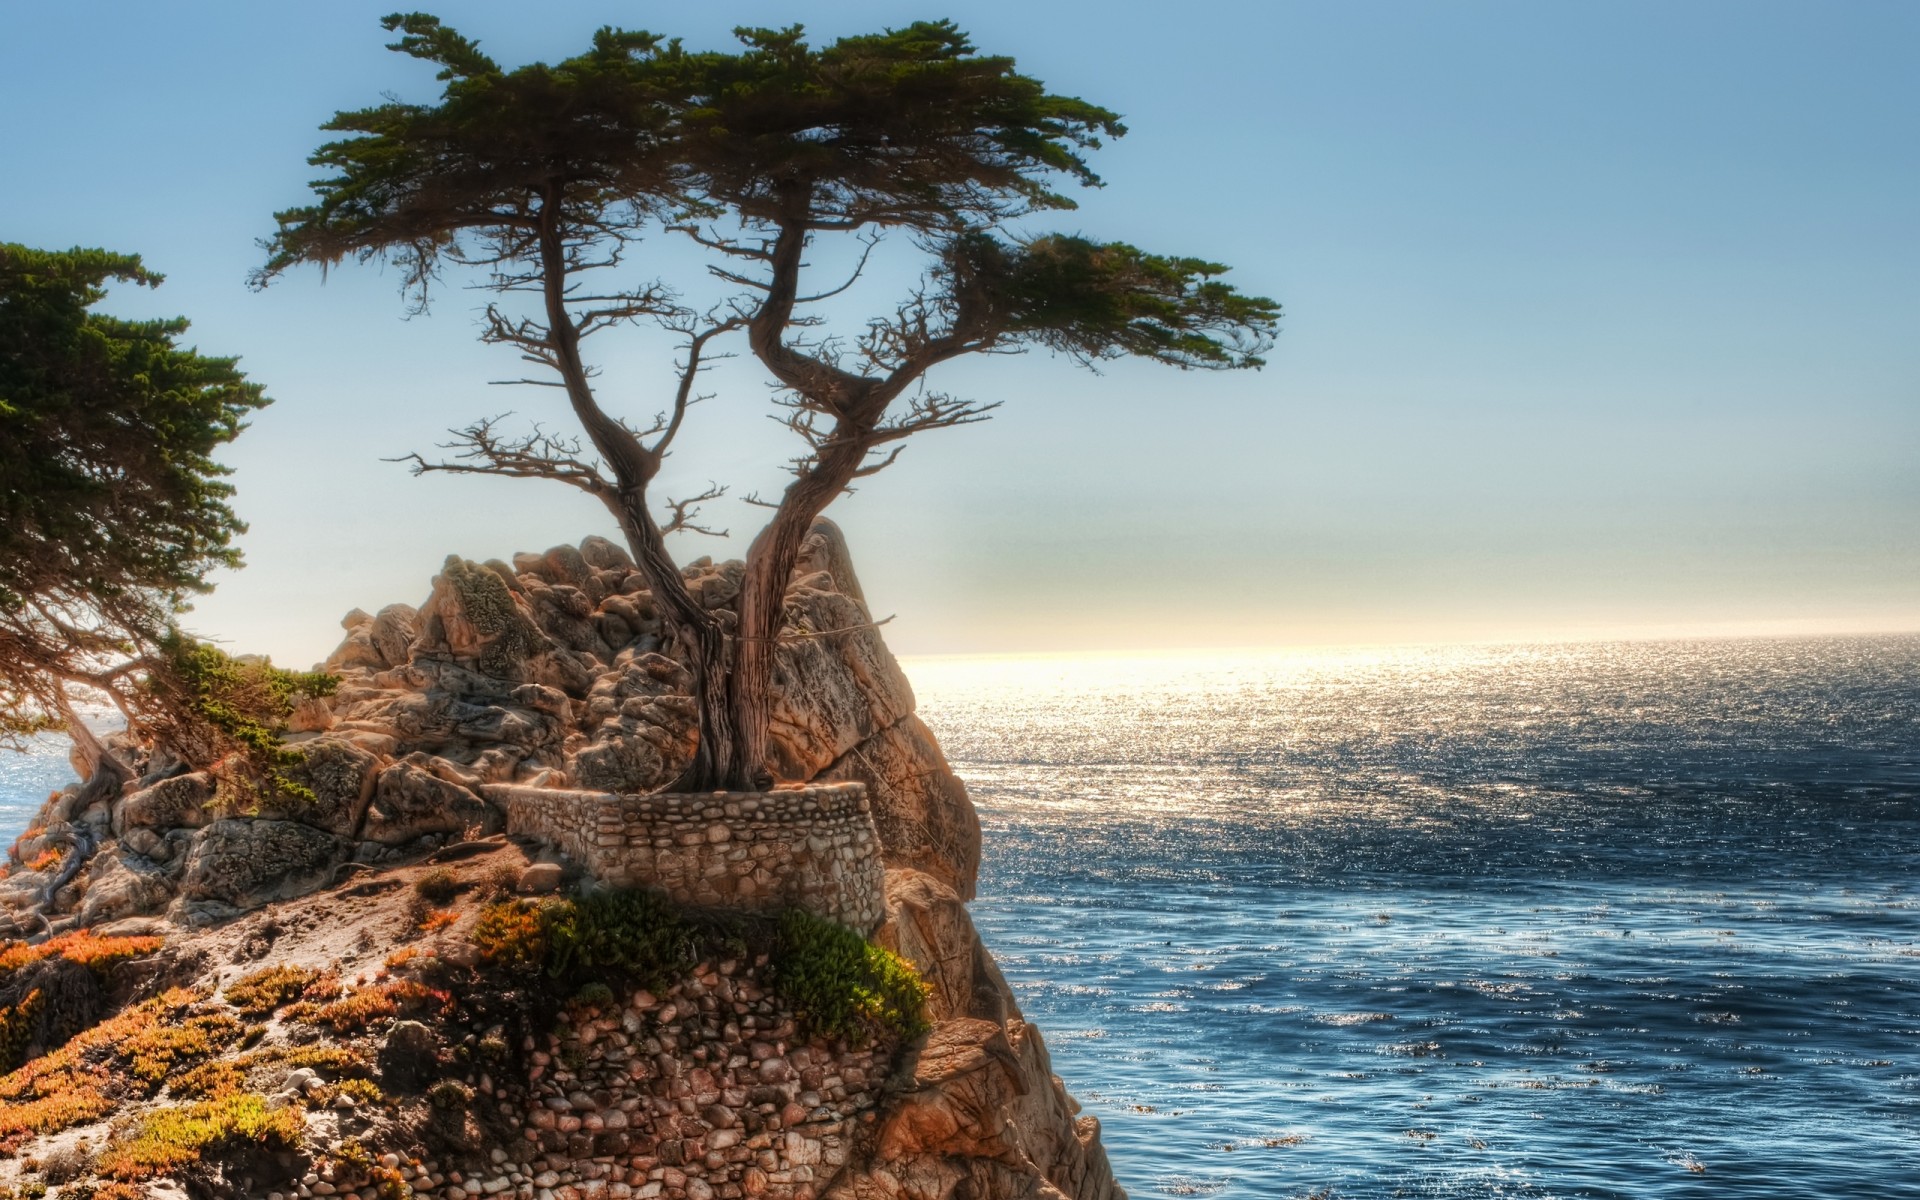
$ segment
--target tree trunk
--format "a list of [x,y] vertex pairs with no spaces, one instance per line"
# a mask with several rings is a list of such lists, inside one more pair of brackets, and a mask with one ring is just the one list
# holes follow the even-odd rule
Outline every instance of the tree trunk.
[[725,635],[718,623],[693,599],[678,568],[665,549],[664,538],[645,505],[643,495],[628,493],[614,508],[639,570],[645,577],[670,631],[680,639],[688,655],[698,716],[698,742],[693,760],[670,788],[675,791],[708,791],[727,786],[733,776],[736,742],[725,682],[729,668]]
[[560,224],[560,193],[557,186],[545,195],[539,217],[542,279],[547,316],[547,345],[565,385],[571,409],[614,477],[619,492],[601,495],[622,529],[638,567],[648,581],[655,604],[663,608],[668,626],[683,642],[688,653],[699,723],[694,761],[671,787],[681,791],[703,791],[721,787],[733,775],[734,735],[726,699],[727,656],[724,635],[716,622],[689,594],[678,569],[664,547],[664,537],[646,505],[646,488],[659,467],[658,455],[647,450],[632,431],[600,410],[579,351],[580,334],[566,307],[568,261]]
[[734,659],[728,680],[735,742],[733,786],[762,789],[773,783],[768,745],[771,712],[773,670],[785,614],[785,593],[805,538],[814,521],[853,478],[866,453],[863,440],[850,438],[790,486],[771,522],[750,548],[739,603],[739,618]]

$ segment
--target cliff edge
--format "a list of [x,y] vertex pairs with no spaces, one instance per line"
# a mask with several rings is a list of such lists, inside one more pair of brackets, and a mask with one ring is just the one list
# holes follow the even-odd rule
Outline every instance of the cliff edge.
[[[792,580],[772,733],[781,776],[807,785],[756,795],[662,796],[695,738],[687,677],[626,554],[603,538],[485,564],[449,558],[424,604],[348,615],[345,640],[324,665],[338,686],[295,707],[281,736],[287,788],[251,790],[211,748],[115,741],[138,777],[104,799],[77,785],[51,797],[0,881],[0,1067],[0,1197],[522,1197],[528,1200],[827,1198],[854,1200],[1120,1199],[1093,1118],[1080,1115],[967,915],[979,864],[979,823],[870,616],[839,530],[821,521]],[[685,571],[693,594],[726,623],[741,565],[700,560]]]

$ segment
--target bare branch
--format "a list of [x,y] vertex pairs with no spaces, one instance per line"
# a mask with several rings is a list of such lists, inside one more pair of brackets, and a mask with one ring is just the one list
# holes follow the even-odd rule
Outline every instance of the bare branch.
[[711,264],[706,268],[714,277],[733,284],[754,289],[765,292],[770,292],[774,289],[770,284],[728,271],[720,267]]
[[869,477],[878,473],[893,464],[905,449],[904,445],[896,446],[888,453],[881,458],[857,469],[852,473],[852,478],[856,479]]
[[660,527],[662,536],[683,531],[713,536],[726,536],[728,531],[711,529],[692,523],[698,512],[698,505],[724,496],[727,489],[723,486],[710,482],[708,489],[701,494],[681,500],[666,498],[666,504],[673,516]]
[[415,475],[433,472],[493,475],[514,478],[542,478],[558,481],[604,499],[615,492],[614,486],[600,471],[599,464],[578,458],[582,448],[578,439],[550,435],[537,425],[531,433],[513,437],[501,436],[494,427],[510,413],[482,420],[464,428],[450,431],[454,439],[439,446],[454,453],[452,461],[431,462],[417,452],[386,460],[410,464]]
[[686,359],[679,366],[680,375],[671,416],[650,450],[656,457],[663,455],[678,433],[688,408],[704,397],[694,395],[692,388],[700,370],[706,347],[714,338],[745,326],[749,319],[736,311],[733,315],[691,335],[686,346]]
[[913,398],[907,411],[874,428],[869,444],[877,445],[900,440],[930,429],[948,428],[985,421],[1001,402],[982,403],[958,399],[942,393],[932,393]]
[[808,296],[796,298],[795,304],[806,304],[821,301],[843,293],[852,287],[862,276],[873,250],[882,239],[882,235],[877,231],[859,238],[863,244],[863,249],[859,260],[847,280],[839,286],[827,291]]
[[701,246],[732,256],[768,262],[772,258],[771,252],[764,241],[759,249],[750,248],[733,239],[723,238],[714,232],[702,233],[694,224],[668,225],[666,230],[684,234]]

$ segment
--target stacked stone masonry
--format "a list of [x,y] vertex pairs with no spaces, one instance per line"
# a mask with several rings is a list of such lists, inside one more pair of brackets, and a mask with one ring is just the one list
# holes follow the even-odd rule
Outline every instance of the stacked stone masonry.
[[[527,1042],[525,1083],[480,1075],[475,1105],[491,1124],[519,1130],[480,1162],[395,1163],[416,1197],[429,1200],[816,1200],[841,1173],[862,1127],[869,1126],[896,1060],[887,1046],[852,1047],[802,1035],[794,1012],[776,1002],[753,964],[706,963],[662,995],[635,992],[601,1008],[568,1011],[552,1033]],[[264,1200],[304,1200],[311,1195],[376,1200],[384,1194],[360,1179],[314,1174],[293,1193],[271,1193]]]
[[552,846],[600,881],[616,886],[655,888],[684,904],[766,911],[795,905],[867,934],[884,918],[884,873],[878,840],[864,784],[842,783],[775,790],[770,792],[634,795],[502,785],[486,786],[482,792],[506,812],[507,832]]

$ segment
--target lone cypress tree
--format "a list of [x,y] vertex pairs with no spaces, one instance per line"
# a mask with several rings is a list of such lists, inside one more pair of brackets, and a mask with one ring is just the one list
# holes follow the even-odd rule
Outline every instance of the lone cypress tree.
[[[456,459],[417,468],[556,479],[600,497],[613,513],[691,658],[700,698],[700,752],[680,788],[765,786],[774,653],[786,625],[784,596],[806,530],[837,496],[894,462],[909,436],[984,419],[994,406],[925,390],[931,369],[965,355],[1047,348],[1088,364],[1129,355],[1198,370],[1258,367],[1277,325],[1279,306],[1221,283],[1222,265],[1055,233],[1022,235],[1015,224],[1038,213],[1075,207],[1055,183],[1099,184],[1083,155],[1124,130],[1113,112],[1048,91],[1006,57],[981,55],[951,22],[928,22],[811,47],[800,28],[739,30],[740,50],[694,53],[652,34],[601,29],[587,55],[508,72],[433,17],[415,13],[385,19],[404,35],[392,48],[439,64],[446,88],[437,106],[393,104],[338,115],[327,129],[356,135],[323,145],[312,161],[336,173],[314,184],[318,203],[281,214],[262,282],[300,261],[397,260],[418,302],[443,259],[483,267],[497,293],[534,293],[538,312],[524,317],[490,306],[484,334],[556,374],[595,457],[543,432],[504,438],[488,420],[458,431]],[[804,453],[750,554],[732,638],[689,596],[661,538],[692,523],[694,500],[669,503],[664,524],[652,515],[646,490],[685,415],[710,342],[737,332],[770,375]],[[815,305],[847,290],[847,279],[808,292],[808,247],[834,235],[874,241],[902,233],[927,254],[923,282],[849,344],[813,336]],[[683,352],[657,421],[642,431],[601,409],[579,343],[597,330],[652,320],[683,335]],[[582,285],[584,273],[619,263],[643,232],[675,232],[714,255],[709,274],[739,290],[709,309],[691,310],[665,285],[599,292]]]
[[[417,469],[558,480],[592,495],[606,505],[690,659],[699,706],[699,746],[684,785],[708,788],[736,775],[724,682],[727,656],[722,632],[688,591],[663,539],[678,529],[696,529],[697,506],[719,492],[668,503],[669,519],[655,519],[648,490],[685,419],[711,341],[744,325],[731,311],[695,312],[658,284],[629,289],[592,284],[620,265],[642,233],[693,198],[676,141],[698,67],[678,48],[649,33],[600,29],[590,51],[552,66],[538,63],[508,71],[434,16],[411,14],[385,17],[383,26],[402,35],[389,48],[438,65],[444,91],[437,105],[390,103],[338,114],[323,128],[351,135],[321,146],[310,161],[332,173],[313,184],[317,203],[280,213],[256,287],[297,264],[388,260],[400,266],[412,303],[423,308],[444,262],[479,269],[497,298],[486,310],[482,341],[512,347],[548,377],[524,382],[559,387],[586,442],[542,432],[508,436],[487,419],[455,432],[457,460],[438,464],[414,456]],[[602,407],[582,344],[598,332],[637,321],[654,321],[683,335],[683,355],[650,426],[630,424]]]

